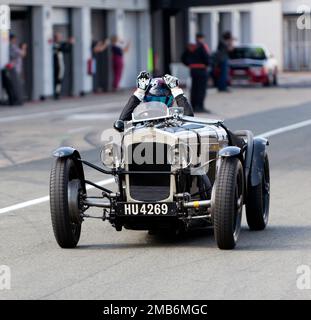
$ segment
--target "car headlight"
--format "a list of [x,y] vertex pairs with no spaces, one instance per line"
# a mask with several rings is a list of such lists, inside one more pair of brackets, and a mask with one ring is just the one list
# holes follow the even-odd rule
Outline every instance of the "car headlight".
[[117,168],[121,166],[121,150],[120,146],[114,143],[108,143],[106,144],[105,144],[101,151],[101,160],[104,166],[108,168],[109,169],[113,169]]
[[182,169],[187,168],[191,163],[191,151],[190,147],[186,144],[185,143],[182,143],[171,146],[168,150],[168,163],[171,164],[173,170]]

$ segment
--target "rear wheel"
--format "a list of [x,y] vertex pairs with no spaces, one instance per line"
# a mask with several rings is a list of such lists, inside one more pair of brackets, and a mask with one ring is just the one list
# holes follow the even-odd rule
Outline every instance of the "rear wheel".
[[83,192],[82,189],[82,183],[79,178],[78,168],[76,166],[73,160],[69,158],[57,158],[51,170],[50,183],[50,207],[53,230],[56,240],[61,248],[75,248],[80,238],[82,220],[81,213],[82,215],[81,204],[81,200]]
[[218,246],[221,249],[233,249],[237,242],[240,231],[243,205],[244,183],[244,174],[242,164],[238,158],[224,158],[219,169],[212,198],[212,211],[213,217],[215,238]]
[[246,208],[246,213],[247,221],[248,225],[251,230],[264,230],[268,223],[269,214],[270,196],[270,179],[269,162],[267,154],[265,154],[264,165],[264,169],[262,177],[260,184],[254,187],[250,187],[248,193]]

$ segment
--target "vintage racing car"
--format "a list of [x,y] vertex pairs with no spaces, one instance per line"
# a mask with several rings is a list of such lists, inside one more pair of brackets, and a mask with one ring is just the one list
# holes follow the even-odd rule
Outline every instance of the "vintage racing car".
[[[177,107],[168,108],[165,104],[157,102],[141,103],[134,111],[132,121],[126,122],[119,120],[115,123],[117,138],[109,138],[102,148],[101,155],[103,166],[98,166],[82,159],[78,151],[71,147],[61,147],[54,152],[55,160],[51,171],[50,186],[50,205],[53,228],[56,240],[62,248],[73,248],[78,244],[83,220],[90,217],[86,212],[89,207],[103,208],[100,219],[109,221],[118,232],[123,228],[135,230],[148,230],[152,233],[162,230],[179,231],[186,231],[192,228],[200,228],[213,227],[216,241],[220,249],[233,249],[237,242],[241,227],[242,210],[245,204],[248,225],[251,230],[263,230],[268,223],[270,190],[269,164],[267,150],[268,141],[263,138],[255,138],[250,131],[239,131],[234,133],[243,143],[239,146],[233,144],[228,130],[222,121],[185,116],[182,109]],[[116,190],[110,190],[85,179],[83,165],[89,166],[102,174],[115,176]],[[89,196],[85,185],[91,185],[101,191],[100,197]]]

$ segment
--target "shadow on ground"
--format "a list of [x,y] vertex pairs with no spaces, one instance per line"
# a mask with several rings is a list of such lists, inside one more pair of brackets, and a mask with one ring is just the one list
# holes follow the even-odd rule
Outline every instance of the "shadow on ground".
[[[311,225],[305,226],[277,226],[269,227],[263,231],[250,231],[245,227],[242,229],[239,241],[235,250],[240,251],[278,251],[282,250],[301,251],[307,251],[311,250]],[[79,245],[78,250],[93,250],[106,249],[110,250],[115,249],[138,249],[166,247],[170,246],[179,247],[203,247],[217,249],[216,241],[214,240],[213,229],[209,228],[209,229],[191,231],[183,234],[177,235],[162,233],[155,235],[150,235],[146,232],[141,231],[141,236],[137,243],[105,243],[99,244]]]

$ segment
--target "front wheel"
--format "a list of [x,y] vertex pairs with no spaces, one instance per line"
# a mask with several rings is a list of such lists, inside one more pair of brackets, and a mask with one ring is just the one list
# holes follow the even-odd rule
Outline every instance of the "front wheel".
[[50,207],[52,223],[55,238],[60,247],[65,248],[75,248],[80,238],[82,220],[81,201],[83,192],[82,189],[82,183],[79,178],[78,168],[73,160],[69,158],[57,158],[55,161],[51,171],[50,182]]
[[243,205],[244,187],[244,174],[241,162],[238,158],[224,158],[219,169],[215,183],[215,187],[213,191],[212,200],[212,211],[214,226],[214,233],[217,244],[220,249],[233,249],[236,245],[240,231]]

